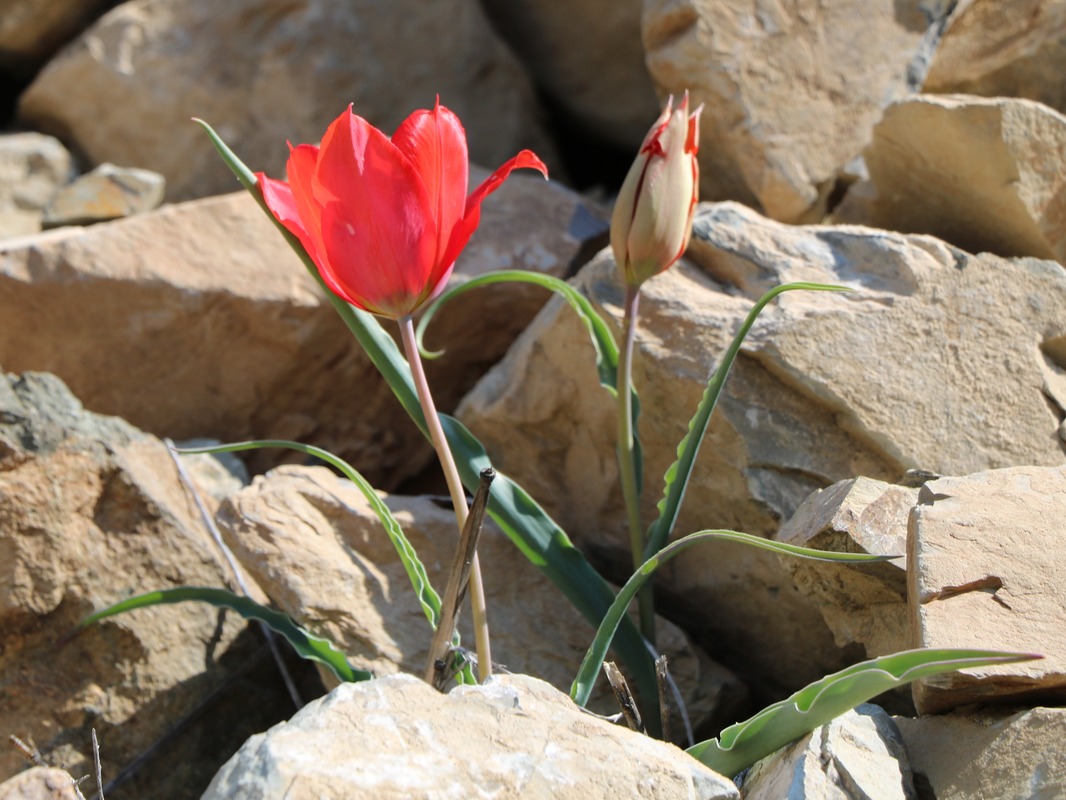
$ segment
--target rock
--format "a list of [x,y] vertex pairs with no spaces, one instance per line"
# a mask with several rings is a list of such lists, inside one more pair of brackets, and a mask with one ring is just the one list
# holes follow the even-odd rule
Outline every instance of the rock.
[[522,61],[536,84],[585,128],[617,146],[634,150],[639,148],[648,128],[658,115],[659,106],[645,61],[641,37],[641,3],[637,0],[582,0],[561,5],[550,0],[485,0],[483,4],[495,27]]
[[29,76],[36,67],[50,56],[66,41],[80,30],[107,7],[113,4],[113,0],[5,0],[3,14],[0,18],[0,68],[21,78]]
[[[207,436],[230,442],[248,438],[284,438],[314,443],[351,460],[376,485],[389,489],[424,465],[431,451],[299,261],[251,197],[245,192],[167,207],[148,214],[84,229],[60,230],[0,245],[0,314],[7,322],[0,343],[0,363],[13,370],[41,369],[61,375],[91,409],[120,416],[153,433],[178,439]],[[455,280],[505,266],[564,275],[603,222],[599,211],[574,194],[537,176],[514,175],[484,206],[481,227],[460,259]],[[448,350],[446,357],[426,366],[439,408],[446,411],[502,353],[544,302],[546,292],[528,287],[497,286],[463,296],[442,311],[428,333],[427,344]],[[254,472],[278,463],[279,451],[258,451],[248,461]]]
[[704,104],[700,140],[701,190],[704,200],[741,200],[780,221],[801,222],[820,219],[844,165],[860,154],[887,102],[915,90],[924,64],[938,10],[920,2],[898,3],[888,0],[860,3],[849,0],[756,5],[744,0],[650,0],[644,4],[643,33],[648,67],[659,93],[677,95],[689,89],[695,102]]
[[1061,521],[1066,513],[1066,466],[1038,468],[1024,467],[984,472],[962,478],[943,478],[925,485],[910,521],[908,586],[916,646],[976,648],[1044,654],[1043,660],[971,669],[923,679],[912,684],[915,706],[920,713],[933,713],[975,702],[1033,697],[1062,700],[1066,695],[1066,644],[1061,625],[1066,612],[1066,557],[1061,556]]
[[56,138],[37,133],[27,132],[0,135],[0,239],[34,233],[41,229],[41,219],[44,208],[55,191],[72,177],[73,166],[71,155]]
[[[298,621],[335,642],[359,666],[380,675],[403,671],[421,675],[426,666],[431,634],[404,569],[380,523],[355,485],[321,467],[285,466],[255,480],[250,487],[230,497],[219,510],[218,523],[234,554],[274,602]],[[568,600],[510,543],[494,524],[487,523],[479,549],[487,598],[494,659],[508,671],[532,674],[567,692],[595,632]],[[664,622],[660,644],[684,699],[694,726],[732,722],[744,698],[744,690],[736,679],[692,646],[677,628]],[[385,498],[427,570],[432,585],[442,593],[457,539],[453,512],[429,499],[392,495]],[[602,713],[617,713],[618,707],[604,681],[591,707]],[[460,627],[465,646],[474,648],[468,608],[461,614]]]
[[1066,112],[1066,90],[1060,78],[1066,65],[1063,48],[1066,43],[1066,6],[1059,0],[1017,0],[1008,6],[994,0],[969,0],[958,4],[949,19],[931,62],[922,90],[931,93],[957,93],[996,97],[1021,97],[1041,102],[1059,111]]
[[[1066,360],[1066,270],[1054,263],[967,255],[933,240],[854,228],[792,227],[772,222],[734,203],[700,206],[689,256],[712,276],[683,263],[643,285],[635,373],[642,404],[640,431],[645,453],[644,522],[651,522],[667,467],[703,392],[707,376],[755,299],[772,286],[802,280],[849,284],[856,294],[788,292],[763,312],[733,369],[695,468],[675,534],[722,527],[769,536],[813,490],[859,475],[893,481],[912,468],[959,474],[1020,463],[1063,464],[1060,428],[1066,392],[1058,392]],[[521,483],[616,581],[629,575],[623,506],[615,462],[615,407],[598,383],[588,335],[567,307],[553,300],[464,401],[458,414],[486,446],[494,464]],[[814,603],[797,590],[776,556],[718,543],[695,548],[672,562],[659,584],[675,618],[707,620],[706,608],[719,609],[696,634],[716,659],[752,678],[757,696],[769,701],[841,667],[849,657],[838,650]],[[604,251],[574,281],[617,325],[623,295],[610,254]]]
[[[133,769],[124,788],[137,796],[178,799],[206,785],[219,763],[249,735],[292,710],[267,654],[266,669],[254,668],[266,652],[240,618],[201,604],[185,604],[125,614],[92,626],[66,644],[61,642],[87,614],[136,593],[179,585],[226,586],[228,574],[162,443],[118,419],[88,414],[57,378],[33,373],[0,380],[0,663],[0,717],[5,731],[38,748],[50,763],[60,763],[79,775],[93,772],[89,729],[98,730],[104,773],[110,781],[184,720],[189,723],[156,753],[150,770]],[[0,776],[8,777],[24,766],[23,756],[13,746],[0,747]],[[194,718],[197,708],[211,713]]]
[[14,776],[0,784],[0,800],[79,800],[72,777],[64,770],[47,767],[33,767]]
[[917,797],[903,739],[892,718],[876,705],[863,703],[754,765],[742,784],[745,800],[865,800],[869,798],[911,800]]
[[45,207],[42,228],[49,228],[67,225],[86,225],[115,219],[152,210],[162,203],[165,191],[165,178],[149,170],[118,167],[105,163],[58,190]]
[[858,188],[859,198],[848,197],[832,217],[840,223],[858,223],[907,232],[932,234],[971,253],[987,251],[1004,256],[1032,256],[1066,261],[1066,195],[1057,171],[1046,168],[1066,147],[1066,117],[1034,101],[1003,98],[987,99],[964,96],[922,96],[895,103],[886,110],[865,153],[871,185]]
[[904,739],[914,772],[925,781],[938,800],[970,800],[974,798],[1051,798],[1066,795],[1066,754],[1061,746],[1066,730],[1066,708],[1035,708],[1019,710],[989,709],[978,713],[937,715],[917,719],[896,717],[895,721]]
[[838,565],[785,557],[781,559],[799,589],[818,603],[823,617],[841,648],[856,643],[862,644],[868,658],[899,652],[911,647],[906,581],[907,521],[919,490],[864,478],[858,478],[837,483],[810,496],[774,537],[780,541],[821,550],[904,556],[888,562],[866,565]]
[[217,775],[202,800],[239,797],[255,800],[336,797],[390,800],[415,796],[430,798],[571,798],[639,796],[643,798],[739,798],[733,784],[674,747],[581,713],[567,697],[540,680],[520,675],[495,677],[489,685],[458,688],[444,696],[410,675],[398,675],[369,682],[340,685],[326,697],[310,704],[289,721],[251,739]]
[[131,0],[112,10],[47,65],[19,99],[19,117],[25,126],[57,134],[94,164],[105,162],[152,169],[166,176],[169,201],[204,197],[232,189],[235,182],[199,127],[188,120],[195,116],[210,122],[251,168],[280,177],[289,152],[284,142],[316,142],[346,105],[389,133],[416,108],[431,107],[435,94],[462,119],[468,133],[472,160],[494,167],[529,145],[551,161],[550,147],[538,124],[534,92],[515,60],[493,34],[477,3],[456,0],[431,4],[362,2],[340,5],[324,0],[294,4],[280,0],[236,0],[223,5],[184,0]]

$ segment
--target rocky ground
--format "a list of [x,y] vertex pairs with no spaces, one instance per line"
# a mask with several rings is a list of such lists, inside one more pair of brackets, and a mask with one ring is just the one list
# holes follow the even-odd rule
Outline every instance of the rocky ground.
[[[69,777],[94,773],[91,731],[98,733],[107,798],[586,796],[959,799],[1066,796],[1066,555],[1066,188],[1059,185],[1066,157],[1066,4],[1062,0],[750,3],[731,0],[438,1],[378,3],[15,0],[0,15],[0,682],[0,733],[25,743],[0,748],[0,799],[77,796]],[[700,203],[686,259],[644,286],[635,378],[642,402],[646,519],[710,372],[755,298],[788,280],[845,284],[852,294],[787,293],[762,314],[742,350],[699,457],[677,532],[728,527],[802,545],[900,556],[863,569],[795,561],[727,544],[695,548],[662,572],[657,585],[662,641],[697,736],[703,738],[815,679],[859,660],[913,647],[974,647],[1042,653],[1045,659],[925,679],[858,708],[757,764],[738,788],[674,748],[574,711],[565,695],[593,629],[494,527],[481,546],[498,659],[517,675],[443,696],[402,675],[342,688],[291,658],[299,711],[258,628],[213,608],[180,604],[119,616],[68,639],[86,613],[150,588],[235,582],[194,500],[202,501],[259,597],[340,644],[353,662],[380,675],[420,671],[429,643],[424,621],[374,515],[348,481],[294,456],[260,450],[243,461],[185,456],[186,481],[162,439],[287,437],[345,456],[381,490],[438,582],[450,557],[449,524],[430,450],[293,254],[188,118],[206,118],[253,168],[281,175],[289,141],[314,141],[346,103],[386,131],[437,95],[464,120],[474,163],[489,167],[530,146],[551,166],[553,181],[517,174],[485,204],[481,227],[456,265],[455,282],[505,267],[569,278],[616,327],[623,293],[606,239],[609,199],[666,94],[687,91],[702,111]],[[467,294],[443,309],[427,342],[448,352],[428,368],[437,398],[484,442],[495,466],[523,484],[610,580],[625,580],[628,550],[614,449],[614,406],[598,385],[589,336],[566,305],[535,289],[498,285]],[[602,691],[593,707],[614,710]]]

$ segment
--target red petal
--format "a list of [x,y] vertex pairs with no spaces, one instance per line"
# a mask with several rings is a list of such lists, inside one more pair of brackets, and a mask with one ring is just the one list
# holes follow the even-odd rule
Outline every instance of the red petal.
[[297,237],[315,264],[321,266],[321,257],[319,245],[315,237],[309,233],[299,211],[299,203],[291,186],[285,182],[272,179],[261,173],[257,173],[258,185],[267,206],[278,221],[291,233]]
[[434,109],[416,111],[401,124],[392,138],[393,145],[406,156],[422,179],[428,193],[437,233],[437,244],[434,263],[442,257],[447,246],[451,231],[464,215],[468,180],[468,156],[465,132],[457,116],[448,109],[440,105],[438,100]]

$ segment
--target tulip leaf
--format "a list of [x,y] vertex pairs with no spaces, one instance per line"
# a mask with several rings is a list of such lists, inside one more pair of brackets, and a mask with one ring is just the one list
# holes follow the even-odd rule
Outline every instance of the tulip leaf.
[[640,590],[661,566],[693,545],[707,541],[733,541],[773,552],[816,560],[843,563],[868,563],[885,561],[897,556],[869,555],[871,554],[823,551],[766,539],[749,534],[726,530],[708,530],[690,534],[671,543],[646,560],[621,588],[603,619],[578,671],[570,691],[571,698],[581,707],[586,704],[619,624],[628,619],[627,609]]
[[859,663],[812,683],[786,699],[767,707],[749,719],[726,728],[719,736],[688,748],[688,753],[715,771],[731,777],[782,747],[881,693],[920,678],[967,668],[1037,659],[1040,655],[964,649],[918,649],[889,655]]
[[674,527],[702,441],[724,385],[745,338],[762,310],[779,295],[787,291],[802,290],[845,292],[854,291],[846,287],[816,283],[798,282],[777,286],[766,293],[757,301],[738,330],[720,363],[711,376],[696,412],[691,420],[686,434],[678,445],[677,458],[665,472],[663,494],[657,506],[659,515],[647,531],[645,555],[649,556],[661,550],[669,539]]
[[371,679],[373,675],[369,672],[353,667],[331,641],[314,635],[296,623],[287,615],[262,605],[248,598],[223,589],[202,587],[178,587],[170,589],[148,592],[114,604],[85,618],[79,625],[79,630],[109,617],[132,610],[154,606],[192,601],[208,603],[215,606],[232,609],[246,619],[260,621],[285,638],[301,657],[326,665],[341,681],[357,682]]
[[[615,597],[610,586],[573,545],[564,531],[523,489],[498,470],[489,501],[489,514],[522,553],[548,577],[593,625],[598,625]],[[322,288],[334,308],[383,376],[400,403],[428,439],[428,431],[408,365],[395,341],[387,335],[375,317],[340,300],[325,287],[312,261],[297,238],[275,220],[263,201],[254,175],[206,123],[197,121],[205,130],[224,161],[245,188],[251,193]],[[658,695],[653,663],[635,624],[627,618],[619,626],[615,649],[635,680],[641,696],[653,702]],[[474,492],[479,484],[480,470],[490,462],[483,446],[463,425],[449,415],[441,414],[441,421],[467,491]],[[652,712],[647,721],[654,734],[660,716]]]

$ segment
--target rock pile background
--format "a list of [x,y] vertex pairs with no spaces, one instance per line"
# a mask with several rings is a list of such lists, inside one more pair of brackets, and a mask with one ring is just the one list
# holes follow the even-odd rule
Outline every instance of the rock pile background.
[[[665,96],[687,90],[701,104],[701,198],[687,259],[645,286],[636,370],[646,459],[644,513],[650,520],[662,478],[716,360],[756,297],[785,280],[844,283],[851,295],[788,293],[764,313],[743,349],[700,456],[677,533],[724,526],[802,544],[901,556],[874,569],[827,568],[717,544],[673,562],[657,585],[674,673],[698,736],[704,736],[824,674],[860,659],[914,646],[985,647],[1044,653],[1044,660],[925,681],[846,716],[760,764],[741,789],[748,798],[805,797],[1025,797],[1063,794],[1066,670],[1066,528],[1066,115],[1066,1],[804,0],[786,5],[720,0],[446,0],[393,3],[13,0],[0,11],[0,536],[0,735],[15,734],[75,776],[91,772],[90,729],[99,731],[109,797],[198,798],[241,743],[294,711],[257,629],[203,607],[169,607],[113,619],[68,642],[62,638],[86,612],[152,587],[233,581],[161,439],[283,437],[323,446],[348,459],[388,495],[436,575],[448,559],[430,451],[300,265],[188,118],[206,118],[252,168],[281,175],[289,141],[313,141],[346,104],[385,130],[438,95],[466,124],[473,162],[491,167],[526,146],[548,161],[554,181],[516,175],[485,206],[481,228],[457,264],[456,282],[500,268],[526,268],[572,280],[615,325],[622,295],[605,237],[610,197]],[[427,342],[447,355],[429,366],[436,397],[484,441],[496,466],[520,480],[612,581],[627,577],[624,517],[613,451],[613,407],[598,386],[586,334],[565,305],[533,290],[496,286],[466,295],[440,313]],[[342,643],[352,659],[383,674],[418,668],[428,637],[373,518],[343,480],[283,454],[259,452],[240,463],[198,460],[192,479],[261,597]],[[484,545],[501,659],[564,690],[593,632],[495,530]],[[249,741],[207,794],[287,774],[282,743],[303,725],[340,724],[366,700],[310,704],[288,729]],[[569,755],[467,770],[468,786],[549,787]],[[473,720],[506,698],[545,710],[548,726],[573,727],[548,687],[521,681],[461,701]],[[53,769],[24,772],[21,752],[0,746],[0,797],[65,789]],[[412,686],[399,679],[382,684],[399,725]],[[736,796],[726,784],[684,772],[695,796]],[[325,691],[314,671],[294,664],[303,702]]]

